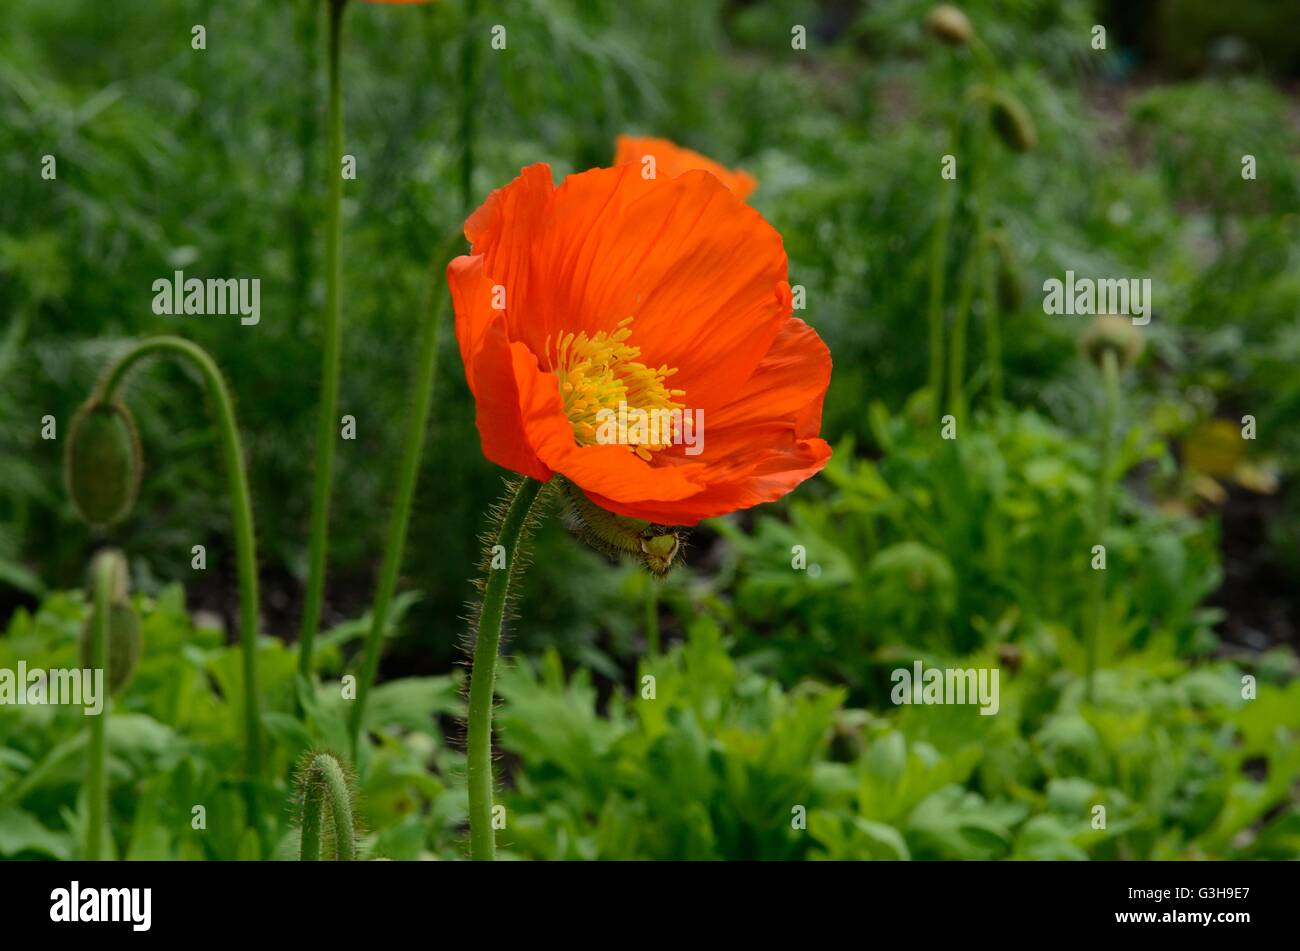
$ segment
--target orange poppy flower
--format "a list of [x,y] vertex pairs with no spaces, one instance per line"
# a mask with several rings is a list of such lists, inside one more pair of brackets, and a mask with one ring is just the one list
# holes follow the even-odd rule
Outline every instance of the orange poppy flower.
[[[818,435],[831,366],[830,353],[814,331],[793,316],[786,256],[779,233],[710,174],[700,170],[646,180],[634,164],[570,175],[557,189],[548,165],[537,163],[492,196],[465,222],[472,253],[454,259],[447,268],[460,351],[476,404],[476,420],[484,453],[492,462],[543,482],[562,473],[598,505],[620,515],[668,525],[686,525],[779,498],[823,468],[832,450]],[[644,433],[612,442],[600,432],[620,405],[698,419],[696,441]]]
[[744,200],[757,188],[758,182],[752,175],[741,170],[731,170],[695,151],[681,147],[668,140],[660,138],[619,135],[616,141],[615,165],[642,162],[646,155],[654,155],[656,172],[674,178],[690,170],[702,169],[715,176],[739,198]]

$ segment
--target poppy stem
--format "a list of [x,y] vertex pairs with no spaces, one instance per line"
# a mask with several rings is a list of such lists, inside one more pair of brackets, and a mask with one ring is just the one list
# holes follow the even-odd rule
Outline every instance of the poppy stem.
[[107,743],[106,728],[111,696],[108,686],[108,646],[111,605],[115,578],[119,569],[116,554],[102,551],[93,561],[93,620],[90,662],[92,670],[104,671],[103,707],[98,715],[90,718],[89,725],[86,789],[87,797],[87,826],[84,858],[89,861],[100,861],[107,828],[108,798],[106,775]]
[[[176,336],[158,336],[139,341],[109,369],[98,388],[101,399],[111,401],[133,366],[140,360],[151,355],[163,353],[184,358],[196,366],[202,377],[216,416],[228,482],[237,555],[240,595],[240,636],[243,662],[246,771],[250,781],[255,780],[261,772],[261,737],[256,653],[259,606],[256,548],[253,511],[242,449],[231,396],[218,367],[204,349],[189,341]],[[254,823],[261,831],[260,813],[250,786],[249,804]]]
[[313,672],[312,655],[321,613],[328,542],[329,514],[335,449],[341,344],[340,262],[342,179],[340,163],[342,154],[341,43],[343,20],[347,0],[329,0],[328,59],[328,158],[325,171],[329,180],[326,238],[326,295],[322,366],[322,390],[315,451],[308,576],[300,633],[298,674],[310,682]]
[[391,604],[402,562],[415,488],[417,482],[437,375],[437,356],[448,296],[443,277],[452,250],[462,239],[458,232],[435,254],[430,285],[432,301],[425,320],[403,446],[396,493],[381,570],[364,651],[363,665],[355,701],[349,715],[349,736],[354,764],[360,762],[357,754],[369,692],[374,682]]
[[959,420],[963,420],[966,410],[965,365],[968,319],[976,288],[980,281],[986,249],[984,235],[987,228],[988,206],[987,200],[989,151],[990,140],[982,122],[978,127],[974,151],[973,188],[976,199],[975,217],[968,256],[963,266],[954,319],[949,369],[948,391],[949,411]]
[[473,194],[472,185],[475,157],[478,84],[477,80],[479,48],[477,0],[466,0],[466,25],[462,38],[461,61],[461,140],[462,150],[461,173],[461,193],[462,213],[466,215],[470,213]]
[[[1098,472],[1096,478],[1094,502],[1093,545],[1101,545],[1109,524],[1111,494],[1115,449],[1115,428],[1119,410],[1120,396],[1118,359],[1114,349],[1106,348],[1102,355],[1102,371],[1104,383]],[[1086,667],[1086,699],[1091,703],[1094,698],[1094,683],[1104,614],[1105,570],[1094,568],[1089,593],[1087,624]]]
[[997,262],[988,241],[985,239],[982,263],[982,295],[985,313],[986,353],[991,403],[995,411],[1001,408],[1003,395],[1002,346],[998,296],[997,291]]
[[956,200],[957,186],[954,180],[941,179],[941,202],[932,237],[929,282],[929,374],[928,381],[934,414],[937,419],[941,402],[944,359],[944,329],[943,310],[949,233]]
[[959,421],[964,420],[965,408],[964,375],[967,324],[979,269],[979,259],[978,240],[971,249],[963,267],[954,316],[952,335],[952,349],[949,355],[948,404],[949,412]]
[[659,590],[659,584],[655,578],[647,574],[644,579],[646,584],[645,601],[645,620],[648,655],[653,658],[660,655],[660,631],[658,614]]
[[532,511],[542,488],[542,482],[525,477],[510,491],[493,544],[486,557],[486,577],[473,652],[467,723],[467,768],[471,859],[490,860],[494,858],[492,747],[491,741],[492,711],[496,667],[503,618],[510,587],[516,576],[516,562]]

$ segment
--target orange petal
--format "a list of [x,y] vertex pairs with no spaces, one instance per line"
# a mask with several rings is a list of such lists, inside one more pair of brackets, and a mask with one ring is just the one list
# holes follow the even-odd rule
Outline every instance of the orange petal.
[[822,469],[831,456],[831,447],[819,438],[796,441],[785,450],[759,450],[748,459],[746,465],[732,465],[723,470],[706,472],[710,483],[700,492],[679,501],[665,502],[650,500],[626,502],[588,491],[591,501],[615,513],[668,525],[691,526],[706,518],[711,518],[779,499]]
[[511,355],[525,438],[543,465],[564,475],[584,489],[604,493],[616,499],[638,499],[677,500],[699,492],[703,486],[690,477],[704,466],[687,464],[673,467],[655,468],[643,461],[623,445],[576,445],[572,428],[564,413],[556,376],[539,368],[537,357],[521,342],[511,345]]
[[757,187],[757,181],[752,175],[740,170],[731,170],[702,154],[680,146],[666,139],[661,138],[620,135],[616,141],[615,165],[630,163],[642,164],[646,156],[654,156],[656,173],[672,178],[694,169],[703,170],[715,176],[740,199],[745,200]]
[[[500,315],[486,330],[472,365],[467,367],[467,378],[472,378],[476,407],[476,422],[484,455],[496,464],[544,482],[552,478],[553,472],[542,463],[529,443],[525,427],[525,405],[529,416],[546,416],[545,403],[548,393],[526,377],[521,389],[506,331],[505,315]],[[558,389],[552,386],[556,410],[563,420],[563,409],[559,402]]]
[[[802,438],[814,436],[819,432],[824,398],[830,379],[832,364],[830,352],[816,332],[801,319],[791,318],[784,326],[750,378],[729,403],[705,419],[707,437],[723,437],[722,451],[732,449],[735,441],[755,438],[750,428],[775,425],[790,426],[795,435]],[[706,448],[712,448],[706,439]]]
[[491,283],[483,272],[483,259],[478,256],[460,256],[449,262],[446,274],[454,309],[456,335],[471,392],[477,394],[474,375],[470,370],[474,365],[488,327],[503,314],[491,307]]
[[789,320],[759,365],[729,404],[703,417],[703,452],[698,456],[686,456],[684,446],[676,446],[656,456],[661,468],[692,466],[692,480],[705,483],[702,491],[671,505],[609,497],[593,500],[617,513],[680,526],[780,498],[824,467],[832,452],[828,444],[816,437],[831,370],[831,355],[814,330],[800,319]]
[[[791,311],[786,258],[780,236],[756,213],[704,172],[693,171],[675,179],[644,180],[635,166],[594,170],[568,177],[552,197],[539,238],[527,218],[520,227],[532,232],[533,243],[527,268],[515,265],[514,234],[499,237],[485,265],[486,273],[508,285],[512,335],[543,355],[548,339],[564,332],[612,330],[623,317],[634,317],[632,343],[640,347],[645,365],[678,367],[673,386],[685,389],[691,406],[710,408],[721,405],[751,373]],[[494,269],[494,261],[509,262],[513,279]]]

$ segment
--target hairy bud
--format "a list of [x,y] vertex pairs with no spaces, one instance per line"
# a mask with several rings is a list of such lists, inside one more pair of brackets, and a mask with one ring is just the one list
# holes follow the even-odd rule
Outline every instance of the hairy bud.
[[133,507],[138,491],[143,468],[143,458],[138,435],[132,416],[123,404],[102,402],[92,397],[75,415],[70,426],[65,455],[65,481],[75,507],[86,522],[95,527],[111,525],[125,518]]
[[968,46],[974,37],[974,30],[968,18],[962,10],[950,4],[940,4],[930,10],[925,19],[925,27],[935,37],[952,46]]
[[106,671],[111,693],[118,693],[129,681],[140,659],[143,643],[141,621],[129,602],[129,573],[125,557],[117,549],[105,549],[96,555],[91,570],[92,607],[80,634],[80,654],[82,666],[88,669],[95,667],[94,642],[98,617],[93,599],[95,580],[100,565],[107,565],[109,572],[107,643],[105,647]]
[[1122,370],[1134,364],[1144,349],[1145,342],[1140,332],[1127,317],[1108,315],[1099,315],[1092,320],[1080,339],[1081,348],[1086,357],[1098,367],[1103,365],[1104,355],[1108,350],[1115,353],[1117,366]]
[[[106,674],[111,694],[119,693],[128,683],[136,668],[141,655],[143,642],[140,618],[126,599],[114,602],[110,607],[109,616]],[[95,618],[93,611],[83,627],[80,638],[80,651],[82,667],[89,669],[94,666],[92,656]]]
[[665,576],[678,561],[684,547],[685,535],[678,529],[620,516],[607,511],[589,500],[580,488],[565,480],[563,484],[569,528],[591,547],[612,559],[634,558],[655,576]]
[[1013,314],[1019,312],[1024,303],[1024,282],[1021,267],[1010,240],[1006,232],[999,229],[989,233],[987,241],[995,259],[996,273],[996,287],[999,307],[1005,313]]
[[1030,151],[1037,146],[1036,128],[1026,108],[1017,98],[1004,91],[999,91],[993,94],[991,102],[991,120],[994,130],[1008,148],[1021,153]]

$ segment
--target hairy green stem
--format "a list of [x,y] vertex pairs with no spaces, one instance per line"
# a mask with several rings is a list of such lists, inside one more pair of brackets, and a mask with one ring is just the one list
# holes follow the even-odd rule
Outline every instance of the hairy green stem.
[[[1120,396],[1118,361],[1114,351],[1108,347],[1102,353],[1103,397],[1099,459],[1094,498],[1093,545],[1101,545],[1109,523],[1115,449],[1115,428],[1119,410]],[[1089,594],[1086,639],[1086,697],[1090,703],[1094,697],[1094,683],[1104,616],[1105,569],[1094,569]]]
[[[253,512],[242,450],[231,396],[218,368],[206,351],[190,341],[174,336],[159,336],[139,341],[110,368],[99,388],[100,398],[111,402],[130,369],[141,359],[156,354],[167,354],[184,358],[198,368],[215,411],[228,481],[237,554],[240,597],[240,636],[243,662],[246,769],[250,779],[260,775],[262,754],[256,653],[259,603],[256,549]],[[253,815],[256,823],[258,812],[254,807]]]
[[355,857],[355,834],[351,798],[346,777],[338,760],[332,754],[320,753],[312,757],[302,775],[302,833],[300,855],[301,861],[317,861],[321,860],[325,809],[329,807],[335,838],[335,854],[338,861],[352,861]]
[[106,776],[107,742],[107,719],[111,702],[108,672],[108,646],[111,605],[117,568],[115,555],[104,551],[93,562],[93,621],[91,651],[91,669],[103,672],[102,683],[103,706],[98,715],[89,718],[88,759],[86,784],[87,800],[87,817],[85,857],[88,861],[100,861],[107,828],[108,794]]
[[463,239],[458,236],[444,245],[434,259],[430,289],[433,299],[424,324],[414,386],[404,439],[396,493],[380,575],[364,650],[362,670],[355,701],[349,715],[349,736],[354,764],[359,762],[357,751],[370,689],[375,680],[383,639],[387,629],[388,615],[401,567],[415,488],[417,482],[437,374],[437,359],[442,326],[447,308],[448,294],[443,283],[443,274],[452,248]]
[[493,568],[490,551],[473,653],[467,723],[467,768],[471,857],[475,860],[492,860],[495,855],[495,836],[492,828],[493,788],[491,731],[495,675],[503,618],[521,539],[528,517],[543,484],[531,478],[524,478],[514,490],[503,515],[494,543],[505,551],[505,567]]
[[341,49],[343,18],[347,0],[329,0],[328,59],[328,154],[326,172],[329,183],[326,235],[326,295],[323,345],[321,401],[316,440],[310,533],[308,575],[300,632],[298,672],[310,681],[313,671],[312,656],[322,608],[328,541],[329,515],[335,451],[341,347],[341,222],[342,178],[340,165],[342,152]]

